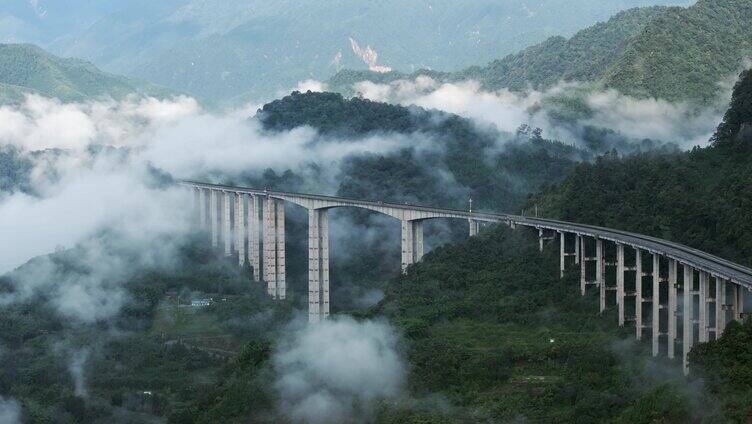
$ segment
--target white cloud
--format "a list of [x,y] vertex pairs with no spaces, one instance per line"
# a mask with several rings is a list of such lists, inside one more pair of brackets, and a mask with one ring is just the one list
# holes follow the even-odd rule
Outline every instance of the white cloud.
[[0,396],[0,423],[7,424],[21,424],[21,409],[19,403],[13,399],[7,398]]
[[[636,139],[649,138],[666,142],[674,142],[687,148],[707,143],[722,115],[721,109],[715,104],[699,111],[685,103],[673,103],[659,99],[639,99],[621,94],[614,90],[601,90],[574,83],[562,83],[544,91],[530,90],[520,93],[503,90],[492,92],[481,89],[480,84],[474,81],[466,81],[454,83],[440,83],[426,76],[420,76],[413,80],[401,80],[386,84],[377,84],[366,81],[356,83],[353,88],[367,99],[405,105],[413,104],[426,108],[436,109],[464,116],[484,125],[492,124],[503,131],[512,132],[523,123],[542,128],[545,134],[565,142],[576,142],[578,131],[561,125],[548,117],[551,110],[546,102],[557,97],[576,93],[593,111],[592,117],[579,123],[620,131],[622,135]],[[730,94],[729,90],[722,91]]]
[[387,323],[370,321],[359,322],[346,317],[332,319],[294,331],[288,339],[283,341],[273,358],[273,364],[278,376],[274,384],[281,398],[280,411],[295,422],[318,423],[333,423],[365,420],[368,415],[373,402],[379,399],[394,398],[401,394],[405,386],[406,371],[404,363],[397,351],[397,335]]

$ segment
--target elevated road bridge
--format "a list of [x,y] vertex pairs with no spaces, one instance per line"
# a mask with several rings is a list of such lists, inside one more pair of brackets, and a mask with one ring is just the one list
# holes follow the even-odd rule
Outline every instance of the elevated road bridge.
[[[365,209],[392,217],[401,223],[401,259],[403,272],[424,256],[423,222],[430,219],[461,219],[467,221],[470,237],[477,235],[483,223],[500,223],[516,228],[537,229],[541,251],[547,241],[557,240],[560,254],[560,272],[563,277],[567,265],[579,267],[580,289],[583,297],[591,286],[598,292],[600,312],[612,307],[617,310],[619,325],[634,324],[636,339],[650,336],[654,357],[663,351],[671,358],[675,357],[679,345],[687,371],[687,354],[696,341],[703,342],[720,337],[728,320],[742,320],[745,293],[752,290],[752,269],[681,244],[635,233],[583,224],[506,214],[491,213],[309,194],[283,192],[188,181],[181,181],[182,185],[194,191],[199,225],[210,233],[212,245],[218,249],[222,243],[226,256],[236,255],[241,266],[248,261],[253,271],[253,280],[266,282],[268,295],[283,300],[286,295],[285,268],[285,204],[290,203],[306,209],[309,217],[309,321],[316,322],[329,316],[329,237],[328,210],[343,207]],[[614,281],[607,281],[606,275],[615,274]],[[615,272],[607,273],[607,268],[613,268]]]

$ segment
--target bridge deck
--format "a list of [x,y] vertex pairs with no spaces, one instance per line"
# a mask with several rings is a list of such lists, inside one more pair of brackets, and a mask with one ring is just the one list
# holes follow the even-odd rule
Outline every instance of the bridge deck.
[[418,205],[368,201],[341,197],[265,190],[188,181],[182,181],[182,185],[200,188],[258,195],[266,195],[279,198],[292,197],[332,202],[340,206],[346,206],[370,208],[392,208],[407,211],[418,211],[488,222],[512,222],[519,225],[553,230],[593,237],[620,243],[662,255],[716,276],[730,280],[752,291],[752,269],[727,260],[678,243],[640,234],[583,224],[506,214],[477,212],[447,208],[440,208]]

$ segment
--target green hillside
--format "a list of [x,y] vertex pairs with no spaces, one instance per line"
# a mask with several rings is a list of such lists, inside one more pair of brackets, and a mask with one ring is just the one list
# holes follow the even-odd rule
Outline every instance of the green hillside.
[[144,82],[102,72],[90,63],[76,59],[56,57],[33,45],[25,44],[0,44],[0,103],[11,103],[21,101],[25,94],[33,93],[56,98],[66,102],[108,97],[119,99],[131,94],[156,96],[160,97],[175,94],[170,90]]
[[380,76],[367,72],[342,71],[329,80],[331,89],[352,95],[352,84],[364,80],[382,83],[426,74],[442,81],[457,81],[471,78],[479,81],[484,89],[493,90],[504,88],[521,91],[527,88],[545,89],[561,81],[593,82],[638,97],[656,97],[672,100],[686,100],[707,104],[717,99],[722,90],[719,84],[741,68],[743,62],[752,52],[752,6],[747,0],[701,0],[691,7],[656,7],[632,9],[618,14],[609,20],[578,32],[572,38],[555,37],[484,66],[471,67],[455,73],[424,72],[420,71],[410,74],[392,73]]
[[699,0],[696,5],[688,8],[672,8],[648,24],[636,37],[632,38],[618,59],[601,77],[607,86],[616,88],[627,94],[658,97],[673,100],[691,99],[706,102],[714,100],[720,89],[717,84],[739,70],[743,60],[748,58],[752,51],[752,3],[747,0]]

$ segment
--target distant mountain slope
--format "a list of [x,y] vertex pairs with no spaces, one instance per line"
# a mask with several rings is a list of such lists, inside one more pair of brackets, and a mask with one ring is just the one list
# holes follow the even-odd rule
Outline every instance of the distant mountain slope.
[[704,101],[712,100],[718,92],[717,83],[739,70],[743,60],[749,58],[752,53],[752,2],[748,0],[699,0],[695,6],[688,8],[673,8],[651,22],[636,36],[632,38],[618,59],[602,76],[606,85],[630,94],[677,100],[689,98]]
[[[20,22],[24,25],[18,33],[51,40],[44,46],[59,54],[85,58],[110,71],[138,77],[213,100],[253,97],[257,100],[274,97],[305,79],[325,79],[342,67],[365,70],[369,67],[352,51],[350,40],[351,36],[364,50],[370,45],[378,54],[378,64],[408,71],[424,68],[454,70],[486,62],[556,35],[569,36],[577,30],[630,7],[655,5],[686,4],[692,0],[613,0],[605,1],[579,0],[474,0],[452,1],[421,0],[343,1],[294,0],[264,1],[178,0],[113,2],[109,0],[93,9],[100,15],[83,29],[77,20],[59,18],[65,12],[51,0],[37,0],[36,12],[48,12],[43,19],[30,12],[31,7],[26,0],[9,0],[13,6],[5,19],[0,9],[0,21]],[[87,8],[86,19],[93,14],[86,5],[90,0],[72,0],[70,9]],[[57,27],[52,35],[42,29],[52,21],[58,27],[68,25],[72,30],[68,33]],[[0,24],[0,42],[4,33]]]
[[28,44],[0,44],[0,102],[7,103],[20,101],[26,93],[34,93],[67,101],[79,101],[92,98],[107,97],[118,99],[131,94],[164,96],[174,93],[167,89],[144,82],[102,72],[89,62],[68,58],[60,58],[49,53],[36,46]]
[[402,74],[398,72],[379,74],[366,71],[343,70],[329,80],[332,89],[336,91],[348,92],[349,86],[358,81],[367,80],[377,83],[384,83],[405,78],[412,79],[422,74],[443,81],[458,81],[468,79],[478,80],[484,88],[493,90],[503,88],[515,90],[523,90],[527,88],[542,89],[553,85],[560,81],[595,81],[611,66],[628,44],[629,40],[641,32],[652,20],[665,13],[669,8],[657,6],[644,8],[635,8],[620,12],[605,22],[601,22],[578,32],[569,39],[560,36],[552,37],[541,43],[494,61],[484,66],[474,66],[455,73],[420,70],[410,74]]
[[494,90],[504,88],[522,90],[528,87],[543,89],[562,81],[596,82],[637,97],[656,97],[671,100],[688,100],[706,103],[716,99],[719,89],[718,84],[740,69],[743,62],[752,52],[752,3],[748,0],[702,0],[688,8],[674,7],[670,8],[656,7],[629,10],[618,14],[605,23],[600,23],[577,33],[571,38],[555,37],[482,67],[473,67],[454,73],[427,72],[421,71],[407,75],[395,73],[377,75],[369,72],[342,71],[330,80],[330,89],[351,94],[353,83],[364,80],[383,83],[397,79],[428,75],[443,81],[474,79],[479,81],[485,89]]

